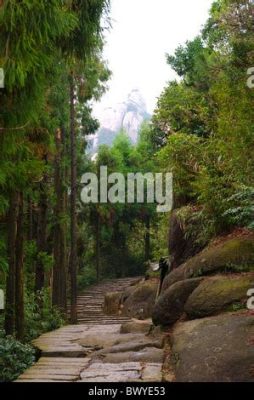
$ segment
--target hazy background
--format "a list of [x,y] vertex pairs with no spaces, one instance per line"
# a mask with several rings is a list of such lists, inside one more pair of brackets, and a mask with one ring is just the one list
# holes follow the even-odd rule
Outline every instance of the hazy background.
[[209,9],[213,1],[208,0],[112,0],[111,12],[112,28],[106,35],[107,44],[103,53],[114,76],[109,83],[109,91],[95,107],[95,115],[100,119],[101,111],[107,107],[111,107],[125,99],[132,89],[138,88],[146,101],[148,112],[152,113],[157,99],[168,80],[174,78],[174,73],[166,63],[165,53],[172,54],[178,45],[183,44],[186,40],[190,40],[196,36],[207,19]]

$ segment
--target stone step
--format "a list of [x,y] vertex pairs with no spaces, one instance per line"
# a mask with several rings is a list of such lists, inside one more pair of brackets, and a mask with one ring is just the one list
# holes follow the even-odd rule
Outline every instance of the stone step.
[[[98,353],[105,348],[111,349],[112,345],[117,339],[121,341],[123,337],[120,331],[121,324],[132,320],[128,317],[117,315],[110,316],[103,313],[102,306],[105,294],[111,291],[115,292],[123,290],[138,281],[136,277],[117,280],[111,280],[95,286],[80,294],[77,299],[77,305],[78,325],[70,325],[42,335],[32,343],[41,350],[42,356],[37,363],[26,371],[18,378],[17,382],[102,382],[161,382],[162,378],[161,368],[162,364],[160,360],[152,363],[148,360],[143,361],[142,357],[150,357],[149,352],[155,351],[158,359],[158,348],[150,350],[145,353],[141,351],[139,356],[135,353],[133,357],[133,362],[125,359],[123,349],[120,344],[117,354],[109,352],[107,356],[109,361],[98,359]],[[126,344],[124,339],[122,346],[134,345],[140,347],[140,342]],[[119,357],[123,357],[123,361],[119,361]],[[152,352],[152,361],[155,354]],[[161,359],[164,354],[159,354]],[[141,356],[140,360],[134,359]]]
[[[110,316],[104,315],[103,310],[104,298],[106,293],[111,292],[119,292],[123,291],[127,288],[136,283],[142,279],[142,277],[135,277],[131,278],[126,278],[114,279],[106,280],[85,290],[85,291],[77,296],[77,315],[79,324],[108,324],[113,324],[125,322],[131,320],[127,317],[120,316]],[[68,308],[68,315],[70,315],[70,305]]]

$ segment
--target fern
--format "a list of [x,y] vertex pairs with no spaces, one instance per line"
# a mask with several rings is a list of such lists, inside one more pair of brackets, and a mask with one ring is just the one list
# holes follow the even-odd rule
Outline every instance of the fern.
[[229,219],[231,223],[242,227],[242,226],[246,227],[250,229],[254,229],[254,188],[250,187],[242,186],[240,190],[232,196],[226,200],[226,203],[231,205],[223,215]]

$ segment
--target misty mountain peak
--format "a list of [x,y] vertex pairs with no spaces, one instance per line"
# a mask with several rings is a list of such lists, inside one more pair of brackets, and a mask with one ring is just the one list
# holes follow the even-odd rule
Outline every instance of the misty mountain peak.
[[100,129],[93,137],[91,141],[91,148],[93,153],[97,151],[99,145],[106,144],[111,146],[117,134],[122,130],[125,130],[133,143],[136,143],[138,138],[138,134],[141,124],[146,120],[150,118],[150,116],[147,111],[146,103],[139,89],[135,88],[127,95],[127,98],[122,102],[106,107],[101,113],[99,117],[100,123]]

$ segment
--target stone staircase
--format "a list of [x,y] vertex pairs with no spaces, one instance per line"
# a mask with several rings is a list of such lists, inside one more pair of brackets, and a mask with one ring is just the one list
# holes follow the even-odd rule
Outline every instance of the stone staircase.
[[149,320],[140,322],[145,325],[145,330],[131,332],[125,334],[120,331],[123,323],[131,321],[130,325],[139,323],[121,315],[108,316],[103,313],[104,295],[109,292],[121,292],[138,282],[143,278],[126,278],[116,280],[108,280],[89,288],[78,296],[78,324],[65,326],[52,332],[46,333],[33,341],[34,346],[38,348],[41,356],[38,361],[18,378],[16,382],[123,382],[161,382],[164,354],[164,340],[162,336],[147,336],[152,324]]
[[100,283],[89,288],[82,293],[79,294],[77,298],[77,305],[78,323],[81,324],[97,325],[101,324],[104,325],[120,324],[129,321],[129,318],[120,315],[110,316],[105,315],[103,312],[104,297],[106,293],[111,292],[120,292],[137,283],[143,278],[140,277],[125,278],[103,281]]

